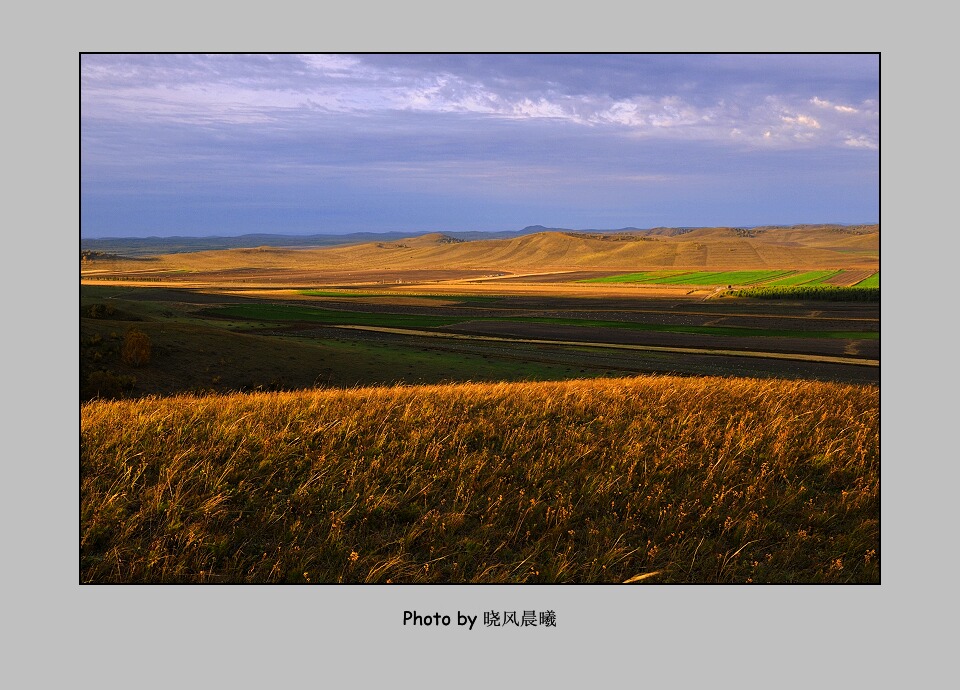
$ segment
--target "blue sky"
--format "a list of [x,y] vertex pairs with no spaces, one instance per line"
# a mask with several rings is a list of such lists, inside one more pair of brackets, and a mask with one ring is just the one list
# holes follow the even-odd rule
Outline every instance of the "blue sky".
[[552,227],[597,228],[878,222],[879,218],[879,58],[875,55],[681,55],[499,54],[219,55],[81,55],[81,236],[88,237],[171,235],[236,235],[255,232],[310,233],[514,230],[534,223]]

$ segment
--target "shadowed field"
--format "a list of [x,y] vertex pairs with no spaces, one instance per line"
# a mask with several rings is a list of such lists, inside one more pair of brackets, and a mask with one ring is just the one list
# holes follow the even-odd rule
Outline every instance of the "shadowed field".
[[[230,291],[86,285],[81,287],[81,397],[135,397],[150,394],[300,389],[321,386],[439,383],[456,381],[553,380],[653,373],[801,378],[862,383],[879,382],[879,305],[777,301],[561,297],[548,295],[423,295],[320,290]],[[136,365],[124,360],[122,350],[129,332],[143,333],[152,345],[150,358]]]

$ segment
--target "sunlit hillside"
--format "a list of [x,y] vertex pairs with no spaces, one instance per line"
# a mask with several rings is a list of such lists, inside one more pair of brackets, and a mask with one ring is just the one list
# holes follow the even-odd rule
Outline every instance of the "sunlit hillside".
[[440,232],[402,240],[312,249],[294,249],[263,247],[166,255],[134,266],[128,261],[102,260],[88,262],[87,269],[114,270],[181,270],[266,269],[270,268],[334,270],[409,269],[445,269],[514,271],[580,269],[630,270],[664,268],[731,269],[788,268],[795,269],[878,268],[879,230],[876,225],[865,228],[777,228],[750,230],[711,228],[670,235],[649,231],[604,234],[545,232],[509,239],[459,241]]

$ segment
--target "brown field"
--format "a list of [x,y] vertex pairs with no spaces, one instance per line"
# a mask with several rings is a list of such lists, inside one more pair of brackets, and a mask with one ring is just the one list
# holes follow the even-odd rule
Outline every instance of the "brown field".
[[824,280],[822,284],[842,287],[850,287],[874,274],[877,271],[870,269],[864,270],[846,270],[836,275]]

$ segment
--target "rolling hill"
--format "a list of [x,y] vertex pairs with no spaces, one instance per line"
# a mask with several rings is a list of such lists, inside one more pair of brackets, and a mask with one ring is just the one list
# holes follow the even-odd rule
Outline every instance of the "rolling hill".
[[[549,230],[507,239],[464,240],[442,233],[342,246],[302,249],[264,246],[157,256],[151,268],[158,271],[286,268],[322,270],[443,269],[510,271],[594,269],[631,271],[649,269],[789,269],[877,268],[879,264],[879,226],[804,226],[757,228],[695,228],[670,233],[663,229],[611,232]],[[110,260],[92,262],[99,268],[109,269]]]

